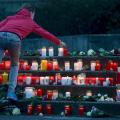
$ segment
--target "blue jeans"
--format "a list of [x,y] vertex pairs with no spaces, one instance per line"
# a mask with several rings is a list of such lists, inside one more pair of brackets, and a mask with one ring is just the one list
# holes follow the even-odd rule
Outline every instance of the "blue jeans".
[[0,32],[0,62],[4,56],[4,51],[7,49],[9,51],[11,60],[11,65],[9,77],[9,84],[7,97],[14,100],[17,100],[17,98],[15,94],[15,89],[17,84],[17,80],[19,65],[18,67],[20,52],[21,45],[21,41],[20,39],[16,34],[8,32]]

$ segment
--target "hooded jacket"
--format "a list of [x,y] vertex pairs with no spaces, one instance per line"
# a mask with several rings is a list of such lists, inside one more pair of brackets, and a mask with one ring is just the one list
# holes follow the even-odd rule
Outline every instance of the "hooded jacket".
[[3,32],[11,32],[17,34],[20,38],[22,41],[23,39],[24,38],[32,32],[33,32],[52,42],[58,45],[60,44],[60,40],[52,34],[47,31],[32,20],[31,15],[31,14],[27,9],[23,8],[23,9],[19,11],[16,15],[12,16],[9,16],[4,20],[0,22],[0,31]]

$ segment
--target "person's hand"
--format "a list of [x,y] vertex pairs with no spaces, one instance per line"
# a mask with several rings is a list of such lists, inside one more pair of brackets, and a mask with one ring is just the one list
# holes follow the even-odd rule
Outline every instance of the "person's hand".
[[66,43],[61,41],[60,43],[60,47],[66,47]]

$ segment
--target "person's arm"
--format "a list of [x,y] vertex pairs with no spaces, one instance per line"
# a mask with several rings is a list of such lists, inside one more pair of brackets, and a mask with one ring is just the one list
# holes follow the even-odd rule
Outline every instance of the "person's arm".
[[37,34],[50,41],[58,45],[61,45],[61,40],[59,39],[55,36],[40,26],[35,23],[34,27],[33,32]]
[[6,23],[8,19],[7,18],[2,21],[0,21],[0,27],[1,27],[6,24]]

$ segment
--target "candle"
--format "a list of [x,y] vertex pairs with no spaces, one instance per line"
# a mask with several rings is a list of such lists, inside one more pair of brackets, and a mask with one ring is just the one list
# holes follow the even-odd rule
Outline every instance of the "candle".
[[114,62],[112,68],[113,71],[117,71],[118,67],[118,63],[116,62]]
[[67,76],[67,85],[72,85],[72,78]]
[[112,70],[113,66],[113,61],[109,60],[107,64],[106,65],[106,70]]
[[53,95],[53,91],[49,90],[47,90],[47,98],[48,100],[52,100]]
[[26,78],[25,76],[25,81],[26,85],[31,85],[32,82],[31,77],[32,76],[27,76]]
[[33,61],[32,63],[31,70],[38,70],[38,62],[37,61]]
[[10,70],[11,62],[9,61],[5,61],[5,68],[6,70]]
[[20,60],[19,63],[19,68],[20,70],[24,70],[24,60]]
[[95,61],[91,61],[91,71],[95,71],[96,62]]
[[36,109],[38,114],[43,112],[43,110],[42,105],[37,105]]
[[120,89],[117,89],[117,101],[120,101]]
[[95,69],[95,71],[99,71],[101,68],[100,62],[96,62]]
[[65,94],[66,98],[72,97],[71,96],[71,92],[66,92]]
[[78,70],[83,70],[83,64],[82,60],[78,60],[77,62],[78,68]]
[[49,76],[46,76],[44,80],[44,85],[49,85]]
[[47,52],[46,47],[43,47],[41,51],[42,53],[41,52],[42,57],[46,57],[46,50]]
[[47,60],[41,60],[41,69],[42,71],[46,71],[47,69]]
[[30,65],[26,65],[26,70],[30,70]]
[[57,73],[55,77],[56,81],[56,84],[60,85],[61,84],[61,80],[62,78],[60,74],[61,73]]
[[58,90],[53,90],[53,95],[52,99],[55,100],[58,98]]
[[51,115],[52,113],[52,106],[49,104],[47,104],[46,107],[46,111],[47,115]]
[[40,85],[44,85],[44,81],[45,77],[40,77]]
[[3,79],[1,74],[0,76],[0,84],[4,83],[3,82]]
[[81,73],[81,74],[77,76],[77,85],[85,85],[85,81],[86,75],[83,73]]
[[23,65],[23,69],[26,70],[26,66],[28,65],[28,61],[24,61]]
[[8,73],[4,72],[2,75],[3,80],[3,84],[7,84],[8,80]]
[[50,71],[51,71],[53,67],[52,62],[48,61],[50,62],[47,62],[47,70]]
[[33,111],[33,106],[32,105],[28,105],[27,107],[27,111],[28,115],[32,115]]
[[67,61],[65,63],[65,71],[69,71],[70,69],[70,63],[71,62]]
[[5,68],[5,62],[3,60],[0,64],[0,70],[4,70]]
[[86,94],[86,96],[91,97],[92,96],[92,92],[91,91],[87,91]]
[[59,49],[58,47],[58,56],[63,56],[64,49],[60,47]]
[[72,114],[72,107],[70,105],[66,105],[64,108],[65,117],[66,116],[68,116]]
[[105,78],[101,78],[103,77],[99,78],[99,85],[102,86],[103,86],[103,82],[105,81]]
[[85,112],[85,110],[84,106],[79,106],[79,114],[80,116],[84,116]]
[[67,77],[62,77],[61,82],[62,85],[66,85],[67,83]]
[[38,89],[37,92],[37,96],[42,97],[43,93],[43,90],[42,89]]
[[54,76],[50,76],[49,81],[49,83],[50,85],[54,83],[55,81],[55,80]]
[[35,96],[34,89],[33,87],[26,87],[25,90],[25,98],[31,98]]
[[17,77],[17,81],[18,85],[23,85],[24,81],[24,77],[21,75]]
[[74,69],[75,71],[79,70],[78,65],[78,63],[76,61],[74,64]]
[[68,49],[67,48],[63,48],[63,55],[66,56],[68,55]]
[[54,56],[54,52],[53,47],[50,47],[48,51],[49,51],[49,56],[52,57]]

